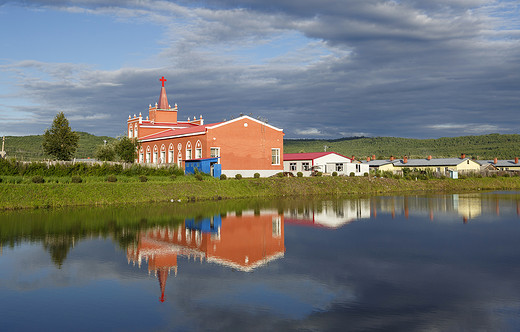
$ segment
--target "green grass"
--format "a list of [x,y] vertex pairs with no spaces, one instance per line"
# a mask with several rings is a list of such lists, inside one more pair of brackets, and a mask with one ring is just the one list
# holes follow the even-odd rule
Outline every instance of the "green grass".
[[398,179],[366,177],[334,177],[288,178],[232,179],[222,180],[206,177],[201,182],[193,176],[178,177],[174,179],[166,177],[149,177],[148,182],[139,182],[138,177],[129,177],[119,176],[117,182],[113,183],[106,182],[104,177],[86,177],[83,183],[67,183],[67,178],[44,178],[47,183],[39,184],[30,182],[27,178],[23,178],[21,183],[15,184],[4,181],[0,184],[0,209],[38,208],[87,205],[103,205],[150,202],[210,200],[237,198],[262,198],[290,196],[306,197],[311,196],[351,195],[364,195],[421,192],[458,192],[484,190],[505,190],[520,189],[520,177],[472,178],[455,180],[447,179],[438,179],[421,181]]

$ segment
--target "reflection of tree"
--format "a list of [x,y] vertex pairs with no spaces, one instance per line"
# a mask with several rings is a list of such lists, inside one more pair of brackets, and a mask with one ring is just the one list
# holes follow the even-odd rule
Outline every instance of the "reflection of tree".
[[54,236],[50,236],[50,235],[44,238],[43,244],[44,248],[50,252],[52,261],[54,262],[57,267],[61,269],[61,267],[70,249],[70,248],[74,246],[74,237],[65,235]]

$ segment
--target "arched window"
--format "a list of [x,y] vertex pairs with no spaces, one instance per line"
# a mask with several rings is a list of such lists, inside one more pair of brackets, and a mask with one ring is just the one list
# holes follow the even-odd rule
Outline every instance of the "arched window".
[[137,138],[138,136],[138,128],[137,124],[138,123],[134,124],[134,137]]
[[150,146],[147,146],[146,151],[146,163],[150,163],[151,161],[151,153]]
[[192,158],[192,149],[191,142],[188,141],[186,147],[185,161],[186,160],[191,160]]
[[164,144],[161,146],[160,159],[160,163],[166,163],[166,148]]
[[154,146],[153,155],[153,163],[157,163],[158,161],[158,149],[157,145]]
[[168,161],[166,162],[170,163],[174,163],[174,147],[172,142],[169,146],[168,153]]
[[180,169],[182,166],[182,155],[180,151],[178,152],[177,161],[177,165]]
[[202,157],[202,145],[199,139],[196,143],[195,148],[195,159],[201,159]]

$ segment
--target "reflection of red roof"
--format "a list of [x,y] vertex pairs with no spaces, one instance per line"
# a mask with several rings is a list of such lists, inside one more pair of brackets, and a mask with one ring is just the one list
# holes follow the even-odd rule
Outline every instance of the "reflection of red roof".
[[284,153],[283,157],[284,161],[297,160],[313,160],[327,155],[334,154],[351,160],[351,158],[342,155],[335,152],[313,152],[309,153]]

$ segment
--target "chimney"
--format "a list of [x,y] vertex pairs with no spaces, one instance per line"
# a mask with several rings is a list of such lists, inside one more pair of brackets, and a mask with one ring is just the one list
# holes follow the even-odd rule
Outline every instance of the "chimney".
[[370,162],[371,158],[369,157],[367,157],[366,160],[368,162]]
[[495,156],[494,160],[494,164],[497,164],[498,160]]
[[461,155],[461,159],[465,159],[466,157],[466,156],[463,152]]
[[519,158],[517,157],[515,157],[514,163],[517,164],[519,163]]
[[374,155],[372,155],[372,160],[376,160],[376,156]]
[[427,160],[431,160],[432,158],[432,157],[430,154],[427,158]]
[[393,161],[395,159],[394,156],[391,156],[390,159],[390,161]]
[[403,158],[403,162],[405,165],[408,161],[408,160],[407,156],[404,156]]

